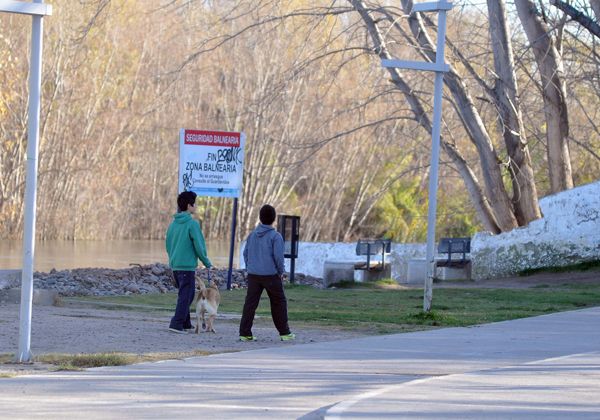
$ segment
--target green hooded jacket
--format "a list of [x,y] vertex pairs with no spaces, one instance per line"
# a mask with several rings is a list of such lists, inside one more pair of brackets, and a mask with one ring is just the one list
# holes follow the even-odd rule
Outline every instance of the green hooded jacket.
[[189,271],[194,271],[198,265],[198,258],[209,269],[212,265],[207,256],[205,241],[199,222],[191,218],[190,212],[181,212],[174,215],[166,234],[166,248],[169,258],[169,264],[172,270]]

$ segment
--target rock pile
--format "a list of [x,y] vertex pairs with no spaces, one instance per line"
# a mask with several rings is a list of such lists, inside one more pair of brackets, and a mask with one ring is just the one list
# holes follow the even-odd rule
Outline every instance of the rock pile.
[[68,270],[52,270],[48,273],[40,272],[34,272],[34,289],[42,289],[57,290],[61,296],[85,296],[89,295],[102,296],[159,293],[165,293],[175,289],[171,282],[169,267],[161,263],[143,266],[135,266],[125,269],[83,268]]
[[[165,293],[176,290],[172,283],[170,267],[164,264],[157,263],[149,265],[136,265],[126,269],[84,268],[58,271],[54,269],[47,273],[39,272],[34,272],[34,289],[43,289],[56,290],[61,296],[106,296],[140,294]],[[245,270],[233,270],[231,288],[247,288]],[[322,284],[321,279],[297,273],[295,277],[295,283],[309,285],[320,288]],[[217,269],[212,272],[211,277],[222,289],[226,288],[228,269]],[[198,269],[197,276],[207,282],[207,269]],[[285,281],[289,281],[286,276]]]

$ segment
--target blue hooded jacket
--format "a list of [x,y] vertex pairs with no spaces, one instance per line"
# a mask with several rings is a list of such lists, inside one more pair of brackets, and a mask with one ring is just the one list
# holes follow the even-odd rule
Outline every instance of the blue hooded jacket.
[[261,275],[281,275],[285,272],[284,263],[284,242],[281,234],[269,225],[259,224],[250,234],[247,239],[243,255],[248,274]]

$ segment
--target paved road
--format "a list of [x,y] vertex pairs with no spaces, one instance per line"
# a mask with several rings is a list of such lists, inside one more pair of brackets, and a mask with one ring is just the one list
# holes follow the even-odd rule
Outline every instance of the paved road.
[[5,418],[87,419],[130,418],[164,419],[182,416],[216,419],[300,419],[469,418],[579,418],[600,419],[600,307],[467,328],[456,328],[250,351],[122,367],[93,369],[83,372],[42,374],[0,380],[0,417]]

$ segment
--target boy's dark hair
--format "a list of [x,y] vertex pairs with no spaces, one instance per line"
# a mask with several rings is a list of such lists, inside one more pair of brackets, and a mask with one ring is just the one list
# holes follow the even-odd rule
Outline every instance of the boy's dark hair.
[[195,205],[197,194],[191,191],[185,191],[181,193],[180,193],[177,199],[178,211],[181,212],[187,211],[188,207],[188,205]]
[[276,212],[275,208],[270,205],[266,204],[261,207],[259,214],[259,218],[261,223],[265,225],[271,225],[274,223],[276,216]]

